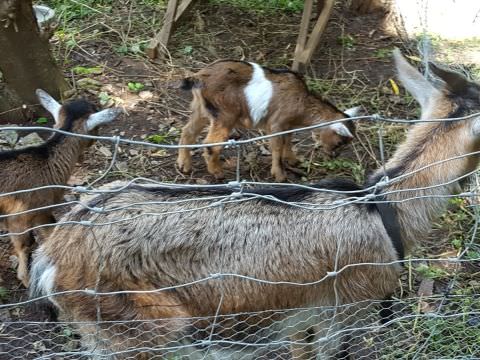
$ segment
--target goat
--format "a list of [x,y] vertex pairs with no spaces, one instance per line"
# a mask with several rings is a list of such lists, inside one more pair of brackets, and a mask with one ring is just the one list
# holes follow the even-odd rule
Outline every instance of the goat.
[[[215,196],[231,194],[231,189],[197,190],[134,185],[126,190],[96,196],[86,203],[91,207],[102,207],[103,212],[92,212],[79,205],[64,217],[64,221],[92,222],[95,226],[76,225],[56,228],[50,238],[41,245],[34,254],[31,296],[47,295],[64,315],[77,321],[87,321],[95,325],[80,327],[86,346],[94,347],[104,354],[118,351],[118,359],[139,351],[138,358],[149,358],[149,348],[161,348],[173,338],[184,336],[194,329],[192,317],[318,306],[332,306],[355,303],[365,300],[389,298],[397,286],[404,251],[408,252],[428,234],[432,224],[443,212],[448,202],[447,195],[456,193],[463,183],[460,179],[476,169],[480,157],[466,155],[480,149],[480,98],[480,86],[457,73],[431,65],[431,71],[444,81],[436,87],[429,82],[395,50],[394,57],[400,80],[422,106],[422,120],[472,115],[467,119],[447,122],[422,122],[411,127],[406,138],[385,166],[373,173],[368,183],[375,184],[375,192],[340,179],[320,182],[318,191],[287,187],[247,190],[232,197],[243,201],[219,201]],[[373,201],[333,207],[322,213],[283,203],[290,202],[328,206],[348,198],[349,194],[320,191],[327,188],[364,191]],[[292,351],[296,358],[310,358],[311,346],[308,341],[313,318],[299,323],[290,335],[295,342]],[[218,273],[243,275],[266,281],[259,281],[228,275],[199,280]],[[107,323],[95,324],[96,319],[125,321],[124,325]],[[92,288],[107,295],[69,291]],[[96,333],[104,342],[93,343],[92,333]],[[160,325],[142,320],[163,319]],[[271,202],[272,196],[285,202]],[[391,181],[381,181],[385,173]],[[68,292],[61,295],[53,295],[60,291]],[[305,284],[298,287],[290,282]]]
[[[89,139],[69,136],[57,132],[42,144],[16,150],[0,152],[0,177],[2,181],[0,188],[0,193],[7,193],[50,185],[65,185],[73,171],[75,164],[86,148],[93,142]],[[19,193],[0,197],[0,214],[10,215],[6,220],[6,226],[9,233],[19,233],[10,236],[18,259],[18,278],[28,287],[28,260],[35,241],[32,232],[23,233],[28,229],[38,225],[54,223],[55,219],[50,209],[25,213],[21,215],[12,215],[13,214],[51,205],[61,202],[65,190],[58,188]],[[113,120],[119,113],[119,109],[108,109],[97,112],[92,104],[82,100],[66,103],[62,106],[43,90],[38,89],[36,93],[41,103],[53,116],[55,120],[55,127],[65,131],[69,131],[80,134],[96,134],[97,127]],[[42,228],[42,232],[48,234],[49,228]]]
[[[342,112],[325,100],[310,92],[302,78],[296,73],[286,70],[278,70],[262,67],[258,64],[241,61],[219,60],[205,67],[190,78],[184,79],[182,89],[192,91],[193,99],[191,103],[192,113],[188,122],[183,128],[179,145],[194,144],[201,131],[210,123],[208,134],[203,142],[208,143],[225,142],[233,128],[256,128],[265,130],[268,134],[311,125],[322,122],[337,120],[354,116],[359,109],[355,108]],[[315,141],[322,144],[325,151],[333,155],[337,149],[352,140],[355,126],[351,120],[344,123],[335,123],[328,127],[320,128],[313,132]],[[296,158],[291,146],[291,135],[270,138],[272,158],[271,173],[279,183],[286,179],[283,163],[295,164]],[[224,179],[224,174],[220,160],[221,146],[205,148],[204,155],[209,173],[214,175],[217,179]],[[190,149],[183,148],[179,150],[177,163],[181,171],[190,172],[192,168]]]

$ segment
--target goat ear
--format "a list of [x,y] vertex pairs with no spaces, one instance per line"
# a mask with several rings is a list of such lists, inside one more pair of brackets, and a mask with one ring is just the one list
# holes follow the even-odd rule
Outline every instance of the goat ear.
[[464,76],[460,73],[442,68],[431,62],[429,62],[429,66],[433,73],[439,78],[445,82],[445,86],[451,93],[456,94],[465,94],[476,88],[478,92],[478,85],[470,81]]
[[350,117],[354,117],[358,115],[359,114],[361,110],[361,106],[357,106],[357,107],[350,108],[345,110],[344,113]]
[[339,135],[345,137],[352,138],[354,137],[350,131],[344,124],[340,123],[337,123],[330,125],[329,128]]
[[404,86],[414,97],[419,103],[424,110],[426,108],[430,98],[438,91],[434,86],[427,81],[420,72],[407,62],[407,61],[403,56],[398,48],[393,51],[394,60],[399,78]]
[[41,104],[45,109],[51,113],[54,118],[55,121],[58,125],[61,105],[51,96],[45,91],[41,89],[37,89],[36,94]]
[[96,113],[90,115],[88,119],[87,118],[86,127],[87,131],[90,131],[102,125],[110,122],[114,120],[122,111],[122,109],[118,108],[109,108],[111,109],[106,109]]

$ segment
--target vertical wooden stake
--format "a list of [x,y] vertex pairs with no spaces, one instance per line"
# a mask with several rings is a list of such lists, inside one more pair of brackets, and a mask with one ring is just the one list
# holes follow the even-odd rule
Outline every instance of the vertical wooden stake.
[[[309,62],[319,42],[333,10],[335,0],[327,0],[323,1],[323,9],[319,16],[315,25],[306,43],[301,48],[300,42],[304,41],[304,36],[305,26],[308,28],[308,22],[311,11],[312,4],[310,3],[307,9],[307,3],[310,0],[306,0],[304,12],[302,19],[301,27],[297,43],[298,51],[296,49],[294,61],[292,69],[297,71],[301,63],[303,66]],[[307,11],[310,12],[305,25],[304,22]]]
[[148,46],[147,45],[146,52],[147,56],[152,59],[159,57],[159,46],[166,46],[170,37],[175,19],[176,12],[177,10],[178,0],[169,0],[162,27],[161,31],[153,38]]
[[174,29],[182,17],[197,0],[184,0],[179,3],[179,0],[169,0],[161,31],[152,39],[146,49],[146,53],[149,58],[154,59],[164,53]]
[[300,56],[304,50],[307,39],[308,31],[309,24],[312,12],[313,4],[313,0],[305,0],[303,13],[302,16],[299,33],[295,50],[294,57],[294,61],[292,66],[292,70],[297,71],[299,70],[299,60]]

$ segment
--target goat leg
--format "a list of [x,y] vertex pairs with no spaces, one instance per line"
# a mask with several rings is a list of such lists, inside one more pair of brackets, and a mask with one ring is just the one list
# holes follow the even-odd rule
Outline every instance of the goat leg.
[[287,163],[288,165],[293,166],[297,164],[298,160],[295,153],[292,148],[292,145],[291,140],[292,136],[293,135],[289,134],[285,136],[283,145],[282,156],[283,161]]
[[[17,235],[10,235],[18,260],[17,277],[23,283],[25,287],[28,287],[29,282],[28,261],[34,241],[32,230],[25,233]],[[10,217],[7,222],[8,232],[11,233],[21,233],[30,228],[30,222],[28,217],[24,216],[17,217]]]
[[[209,173],[215,176],[216,180],[220,180],[224,178],[224,174],[222,165],[220,160],[220,156],[223,146],[216,146],[212,147],[205,148],[204,153],[204,157],[207,164],[207,168]],[[211,122],[211,125],[207,136],[204,143],[214,143],[223,142],[227,140],[230,133],[231,129],[222,125],[223,122],[217,119],[217,120]]]
[[278,136],[270,139],[270,144],[272,156],[272,162],[271,173],[274,177],[276,182],[281,182],[285,181],[286,177],[285,171],[283,167],[282,158],[283,145],[284,141],[284,136]]
[[[183,145],[194,144],[202,130],[207,126],[209,122],[208,118],[202,116],[200,110],[194,109],[190,118],[187,124],[183,127],[180,140],[178,145]],[[185,173],[189,173],[192,169],[191,154],[189,148],[181,148],[178,153],[177,164],[180,170]]]

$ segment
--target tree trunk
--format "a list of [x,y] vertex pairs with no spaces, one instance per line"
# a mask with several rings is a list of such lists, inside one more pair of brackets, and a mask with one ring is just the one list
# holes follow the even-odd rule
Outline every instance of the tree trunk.
[[50,51],[48,41],[41,37],[33,11],[31,0],[0,0],[0,49],[2,50],[0,58],[0,124],[10,122],[20,123],[28,121],[32,113],[32,105],[39,104],[34,92],[38,88],[42,88],[54,97],[58,99],[69,87],[61,71],[56,65]]
[[350,6],[350,10],[351,10],[360,14],[365,14],[377,11],[384,10],[385,8],[385,0],[351,0]]

